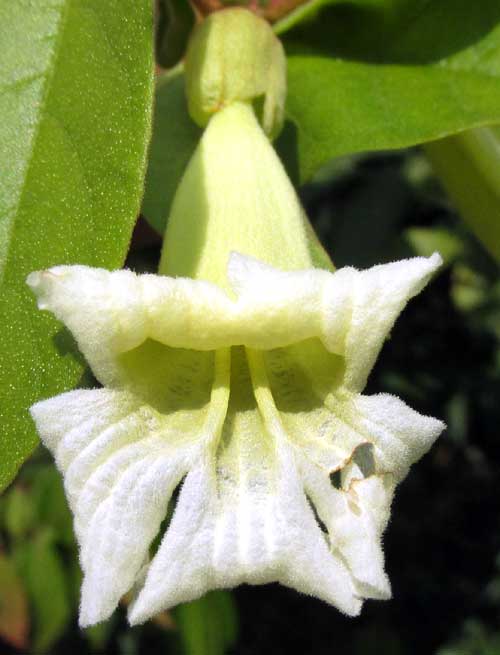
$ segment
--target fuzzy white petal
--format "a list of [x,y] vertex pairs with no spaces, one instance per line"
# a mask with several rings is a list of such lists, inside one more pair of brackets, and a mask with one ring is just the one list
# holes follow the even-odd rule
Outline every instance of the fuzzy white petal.
[[162,609],[193,599],[214,588],[234,586],[244,582],[258,584],[277,581],[303,592],[323,599],[350,615],[358,614],[361,606],[348,570],[340,558],[333,556],[317,524],[304,494],[291,451],[283,444],[279,449],[277,466],[259,477],[242,475],[240,483],[217,494],[208,464],[201,465],[186,478],[171,526],[149,570],[144,587],[130,611],[131,624],[143,622]]
[[444,423],[438,419],[420,414],[409,407],[397,397],[387,394],[379,394],[371,396],[356,395],[348,410],[361,433],[370,435],[370,442],[374,444],[376,457],[380,472],[389,472],[399,481],[405,477],[410,466],[417,461],[426,453],[445,427]]
[[351,390],[359,392],[364,388],[368,376],[384,342],[393,326],[395,321],[409,300],[421,291],[443,261],[437,253],[428,258],[414,258],[377,266],[361,271],[350,268],[343,268],[330,276],[324,288],[324,327],[323,340],[328,350],[344,355],[346,360],[345,386]]
[[315,505],[319,516],[327,528],[334,552],[344,561],[353,577],[353,583],[359,597],[385,599],[389,598],[391,593],[389,580],[384,570],[384,561],[381,543],[382,534],[387,524],[394,487],[391,476],[371,476],[365,479],[354,480],[346,489],[335,489],[328,480],[312,467],[305,465],[304,470],[305,487]]
[[60,266],[49,270],[30,274],[27,281],[37,297],[40,309],[48,309],[69,328],[97,378],[105,386],[119,385],[127,381],[127,373],[119,361],[119,355],[138,347],[148,338],[179,348],[194,347],[205,350],[221,347],[220,327],[227,323],[231,312],[231,301],[217,286],[204,282],[151,275],[137,275],[129,270],[109,271],[82,266]]
[[133,585],[147,556],[149,546],[165,516],[172,491],[189,468],[199,445],[189,440],[183,447],[175,446],[175,440],[158,423],[153,411],[137,403],[126,394],[103,389],[90,391],[74,391],[34,405],[31,411],[42,439],[52,450],[65,478],[65,486],[75,518],[75,528],[80,544],[80,559],[84,574],[81,603],[80,622],[83,627],[107,619],[121,598]]

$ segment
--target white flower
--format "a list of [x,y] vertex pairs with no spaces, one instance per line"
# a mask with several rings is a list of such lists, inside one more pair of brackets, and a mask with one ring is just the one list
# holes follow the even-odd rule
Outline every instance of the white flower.
[[[421,290],[440,263],[439,256],[407,260],[359,271],[347,267],[334,273],[316,269],[284,272],[234,252],[228,264],[228,279],[235,296],[210,282],[65,265],[29,275],[28,282],[38,297],[39,307],[53,312],[70,329],[103,389],[73,391],[35,404],[31,411],[44,444],[51,450],[64,477],[66,491],[74,516],[84,577],[80,621],[85,627],[110,616],[122,595],[134,587],[136,597],[129,610],[131,624],[142,622],[161,610],[195,598],[211,589],[276,581],[329,602],[348,615],[358,614],[364,598],[388,598],[391,590],[383,565],[381,535],[387,523],[394,487],[428,449],[444,427],[440,421],[416,413],[397,398],[386,394],[361,396],[369,371],[405,302]],[[180,485],[178,499],[159,548],[150,562],[150,546],[166,516],[173,492]],[[340,472],[340,484],[332,483],[332,473]]]

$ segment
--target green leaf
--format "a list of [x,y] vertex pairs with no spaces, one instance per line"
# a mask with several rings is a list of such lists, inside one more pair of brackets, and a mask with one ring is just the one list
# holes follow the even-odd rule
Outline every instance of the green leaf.
[[307,49],[347,60],[410,64],[435,62],[446,57],[453,57],[460,52],[467,52],[466,56],[473,60],[474,51],[482,57],[474,62],[480,67],[488,67],[491,63],[489,45],[484,46],[484,38],[491,44],[496,39],[494,34],[500,19],[500,7],[496,0],[483,0],[479,3],[472,3],[468,0],[314,0],[298,8],[304,18],[303,22],[286,19],[289,31],[285,34],[281,20],[273,26],[276,33],[280,33],[287,49],[294,48]]
[[427,144],[426,151],[435,169],[442,181],[451,198],[456,204],[466,224],[495,259],[500,262],[500,127],[482,128]]
[[25,584],[33,611],[34,622],[33,643],[33,652],[40,653],[46,652],[62,635],[66,628],[71,617],[71,606],[66,585],[64,570],[61,559],[54,545],[51,532],[47,530],[37,535],[36,539],[32,542],[25,543],[14,550],[14,556],[18,569]]
[[184,87],[184,77],[180,70],[161,76],[157,83],[152,138],[151,142],[142,211],[150,224],[159,232],[163,234],[173,198],[181,177],[203,131],[189,118]]
[[34,401],[74,387],[82,375],[85,365],[76,352],[72,339],[51,316],[38,311],[24,280],[30,271],[58,264],[78,263],[113,268],[122,266],[140,201],[149,133],[152,86],[152,3],[144,0],[89,0],[83,3],[72,0],[48,1],[0,0],[0,41],[3,45],[0,72],[0,161],[5,165],[0,181],[0,313],[2,317],[0,353],[0,446],[2,453],[0,468],[0,488],[7,484],[38,441],[27,410]]
[[432,140],[479,125],[500,121],[500,77],[490,77],[454,71],[443,66],[414,67],[391,65],[373,65],[341,61],[318,57],[290,57],[289,62],[289,90],[286,115],[291,123],[282,138],[292,140],[295,153],[290,151],[290,145],[280,140],[278,148],[290,157],[297,157],[297,163],[287,163],[290,167],[298,169],[300,180],[304,182],[333,157],[353,152],[401,148]]
[[[288,38],[288,90],[287,109],[288,123],[279,141],[280,150],[286,158],[289,170],[296,171],[301,182],[306,180],[332,157],[348,153],[399,148],[430,141],[468,129],[500,121],[500,3],[494,0],[474,4],[464,0],[441,0],[412,3],[400,0],[390,3],[379,1],[371,2],[372,7],[332,6],[301,31],[292,30]],[[385,8],[393,5],[392,12]]]
[[236,609],[231,594],[226,591],[213,591],[197,600],[177,607],[175,611],[175,617],[181,636],[184,655],[224,655],[235,643],[238,629]]
[[0,637],[19,650],[25,650],[27,646],[29,620],[27,599],[24,588],[13,564],[5,555],[0,554]]

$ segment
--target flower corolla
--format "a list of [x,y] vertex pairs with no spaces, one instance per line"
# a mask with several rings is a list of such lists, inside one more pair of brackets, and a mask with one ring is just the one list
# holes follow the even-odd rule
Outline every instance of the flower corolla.
[[[418,414],[393,395],[362,396],[366,378],[391,327],[406,302],[421,289],[439,264],[439,256],[402,261],[359,271],[348,267],[333,273],[317,269],[284,272],[234,252],[229,259],[228,276],[237,298],[233,299],[214,284],[205,281],[69,266],[32,274],[28,279],[42,309],[49,309],[69,327],[103,389],[72,391],[34,405],[31,411],[42,439],[62,471],[80,545],[83,574],[81,621],[84,626],[108,618],[123,594],[136,586],[136,598],[130,609],[131,623],[142,622],[163,609],[196,598],[212,588],[277,581],[330,602],[347,614],[358,614],[363,598],[388,598],[391,589],[382,564],[381,536],[387,522],[393,490],[412,464],[426,452],[444,426],[437,420]],[[181,485],[175,509],[156,554],[149,562],[149,548],[167,514],[173,491]]]

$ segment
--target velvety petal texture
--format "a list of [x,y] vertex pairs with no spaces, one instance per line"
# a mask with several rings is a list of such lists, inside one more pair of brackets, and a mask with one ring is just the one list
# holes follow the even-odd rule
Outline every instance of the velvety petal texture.
[[371,268],[363,272],[349,267],[332,273],[318,269],[288,272],[279,271],[252,258],[233,252],[228,265],[228,276],[237,297],[233,299],[213,283],[198,280],[152,275],[139,275],[127,270],[110,271],[82,266],[62,266],[30,274],[27,281],[37,296],[39,308],[49,310],[71,330],[97,378],[104,385],[128,384],[129,371],[120,356],[138,347],[147,339],[172,347],[205,351],[239,345],[262,349],[281,347],[313,337],[319,338],[328,351],[344,356],[346,361],[345,384],[354,390],[363,388],[368,374],[397,317],[409,299],[420,292],[442,261],[437,253],[429,258],[420,257]]
[[66,265],[29,275],[28,282],[37,296],[40,308],[52,311],[70,330],[104,389],[74,391],[36,404],[31,410],[42,440],[55,456],[74,516],[84,577],[80,621],[86,626],[108,618],[125,592],[135,590],[129,613],[130,623],[140,623],[166,608],[198,597],[210,589],[276,581],[329,602],[350,616],[359,613],[364,598],[389,598],[391,588],[384,570],[381,537],[387,524],[394,487],[406,474],[410,465],[425,453],[444,427],[440,421],[413,412],[399,399],[386,394],[365,397],[360,393],[383,343],[406,302],[422,289],[440,263],[439,256],[406,260],[361,271],[349,268],[332,273],[315,269],[287,273],[235,252],[228,262],[228,277],[234,296],[209,282]]

